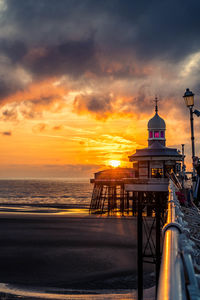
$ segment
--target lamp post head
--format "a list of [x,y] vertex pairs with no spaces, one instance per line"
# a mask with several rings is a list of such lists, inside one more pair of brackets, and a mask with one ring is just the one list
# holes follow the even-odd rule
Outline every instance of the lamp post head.
[[187,88],[185,93],[184,94],[183,98],[184,98],[186,106],[189,107],[195,106],[194,105],[194,96],[193,92],[188,89],[190,88]]

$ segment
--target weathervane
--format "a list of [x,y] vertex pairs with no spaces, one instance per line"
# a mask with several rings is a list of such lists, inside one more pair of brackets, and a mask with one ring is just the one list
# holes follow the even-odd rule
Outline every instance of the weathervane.
[[155,111],[157,115],[158,109],[158,105],[157,105],[159,100],[158,99],[156,95],[154,102],[155,102]]

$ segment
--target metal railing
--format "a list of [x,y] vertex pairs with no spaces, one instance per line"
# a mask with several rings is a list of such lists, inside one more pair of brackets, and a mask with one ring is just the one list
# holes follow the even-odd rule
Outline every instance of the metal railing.
[[159,281],[157,296],[157,300],[195,300],[200,299],[200,293],[195,273],[191,256],[191,251],[190,247],[185,247],[183,241],[186,241],[186,243],[190,244],[190,240],[186,236],[184,232],[184,223],[182,219],[182,213],[175,192],[175,187],[172,181],[170,179],[167,222],[163,229],[164,239],[162,258]]

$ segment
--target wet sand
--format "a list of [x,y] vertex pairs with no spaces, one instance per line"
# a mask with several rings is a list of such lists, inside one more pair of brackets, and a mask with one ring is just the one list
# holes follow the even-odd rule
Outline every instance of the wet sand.
[[[82,289],[86,290],[101,289],[132,289],[137,288],[136,268],[137,266],[137,234],[136,219],[132,218],[109,218],[81,215],[75,216],[71,216],[55,214],[50,215],[10,213],[0,213],[0,282],[13,284],[23,288],[30,287],[51,287],[78,290]],[[153,285],[153,279],[148,275],[152,270],[152,266],[148,264],[145,268],[147,273],[145,282],[147,287]]]

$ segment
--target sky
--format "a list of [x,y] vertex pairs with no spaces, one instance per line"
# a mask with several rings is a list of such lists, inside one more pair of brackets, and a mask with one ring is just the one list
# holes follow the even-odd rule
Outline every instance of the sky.
[[[94,172],[108,167],[109,160],[121,160],[121,166],[132,167],[127,156],[134,153],[137,148],[147,147],[147,122],[154,114],[154,99],[156,95],[159,99],[159,115],[165,119],[167,129],[166,133],[167,145],[181,149],[181,144],[185,144],[187,166],[191,168],[191,150],[189,112],[185,105],[182,97],[187,87],[195,93],[195,108],[200,109],[200,20],[199,16],[200,6],[199,0],[136,1],[130,0],[19,0],[0,0],[0,174],[0,178],[20,177],[91,177]],[[200,149],[200,119],[194,116],[196,151],[197,156]]]

